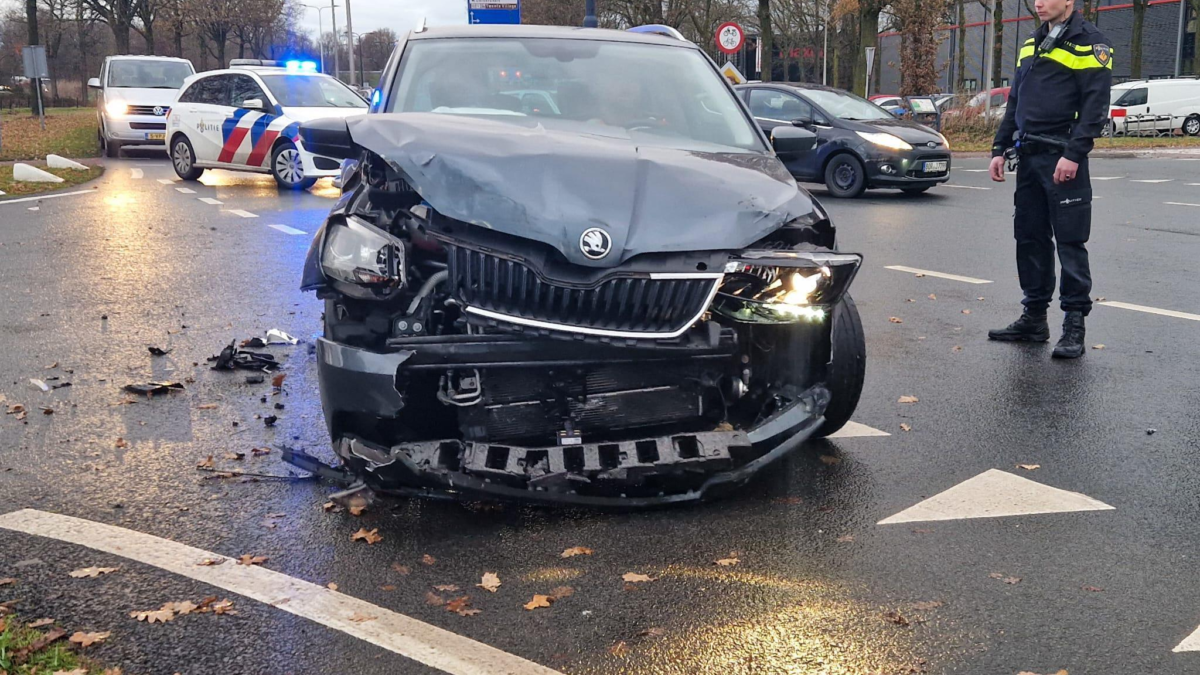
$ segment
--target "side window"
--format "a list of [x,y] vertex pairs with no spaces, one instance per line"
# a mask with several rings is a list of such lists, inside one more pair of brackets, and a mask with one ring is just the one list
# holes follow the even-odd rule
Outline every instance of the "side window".
[[192,84],[179,95],[179,103],[194,103],[199,102],[197,98],[203,79]]
[[991,101],[990,105],[993,107],[998,107],[1006,105],[1007,101],[1007,96],[1004,94],[998,94],[1000,93],[991,95]]
[[236,75],[234,76],[227,76],[231,81],[231,105],[235,107],[241,107],[245,100],[258,99],[267,105],[268,99],[262,89],[252,77],[245,75]]
[[1143,87],[1129,90],[1117,100],[1116,105],[1124,107],[1144,105],[1148,104],[1148,89]]
[[764,89],[752,89],[749,98],[749,106],[753,116],[757,118],[764,118],[785,121],[789,121],[802,117],[810,117],[814,114],[811,105],[792,95],[777,91]]
[[203,104],[229,106],[228,76],[217,75],[198,80],[189,91],[196,89],[193,102]]

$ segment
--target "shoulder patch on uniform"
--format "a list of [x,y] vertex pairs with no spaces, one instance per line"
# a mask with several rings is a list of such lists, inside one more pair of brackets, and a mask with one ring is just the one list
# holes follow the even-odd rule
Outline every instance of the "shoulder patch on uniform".
[[1112,58],[1112,48],[1104,44],[1097,44],[1092,47],[1095,57],[1100,64],[1106,67]]

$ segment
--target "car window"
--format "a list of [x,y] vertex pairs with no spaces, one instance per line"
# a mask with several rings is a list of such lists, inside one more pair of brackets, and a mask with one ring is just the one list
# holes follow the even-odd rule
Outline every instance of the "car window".
[[367,109],[367,103],[351,89],[332,77],[320,75],[304,75],[270,74],[261,76],[264,82],[281,106],[290,107],[305,107],[358,108]]
[[235,107],[241,107],[245,101],[255,99],[262,101],[265,105],[269,103],[265,94],[262,89],[252,77],[245,75],[238,75],[230,77],[231,99],[231,105]]
[[789,122],[799,118],[811,118],[813,114],[812,106],[795,96],[775,90],[763,89],[751,89],[749,105],[752,113],[755,117]]
[[1148,98],[1148,89],[1144,87],[1127,90],[1114,104],[1123,107],[1143,105],[1147,104]]
[[156,59],[122,59],[108,62],[107,86],[111,88],[151,88],[178,89],[183,83],[185,79],[194,73],[190,63],[179,61],[171,61]]
[[991,107],[997,107],[1006,105],[1007,101],[1007,96],[1001,93],[997,93],[992,95],[991,100]]
[[765,152],[760,136],[710,62],[696,49],[647,44],[548,38],[510,39],[429,39],[410,42],[400,64],[400,70],[388,99],[388,111],[488,116],[498,120],[518,121],[533,116],[548,127],[635,139],[639,143],[693,150],[720,150],[720,146]]
[[844,91],[832,89],[806,89],[804,91],[805,96],[818,106],[834,117],[845,120],[863,120],[894,119],[893,115],[874,104],[862,98]]
[[180,97],[180,102],[217,105],[229,105],[229,98],[227,84],[227,76],[218,75],[205,77],[194,82],[183,93]]

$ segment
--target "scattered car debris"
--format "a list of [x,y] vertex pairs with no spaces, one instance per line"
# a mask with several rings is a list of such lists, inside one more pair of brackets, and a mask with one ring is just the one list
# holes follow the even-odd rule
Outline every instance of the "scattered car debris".
[[264,425],[268,427],[273,427],[279,418],[275,415],[270,415],[263,418]]
[[28,381],[34,387],[39,389],[44,392],[48,392],[51,391],[50,386],[46,384],[46,382],[40,379],[32,378]]
[[231,370],[238,369],[268,371],[276,369],[279,365],[274,356],[269,354],[241,350],[236,345],[236,341],[226,346],[218,356],[209,357],[208,361],[214,363],[212,370]]
[[146,396],[149,398],[159,394],[167,394],[176,391],[180,391],[184,390],[184,384],[177,382],[151,382],[142,384],[131,384],[123,386],[123,390],[127,392]]
[[265,377],[260,374],[253,374],[245,376],[245,382],[248,384],[261,384],[265,382]]
[[253,337],[241,341],[238,347],[245,348],[261,348],[266,347],[267,344],[264,339],[257,337]]
[[269,329],[266,334],[266,340],[267,344],[282,344],[295,345],[299,343],[298,339],[278,329]]
[[173,350],[165,350],[156,346],[148,346],[148,350],[150,354],[157,357],[164,356],[168,355]]
[[1156,430],[1158,429],[1150,428],[1146,430],[1146,434],[1149,435],[1153,435],[1158,431]]

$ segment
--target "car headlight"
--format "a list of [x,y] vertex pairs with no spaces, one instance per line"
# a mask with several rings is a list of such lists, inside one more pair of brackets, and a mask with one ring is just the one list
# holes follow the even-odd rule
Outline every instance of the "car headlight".
[[825,252],[753,250],[744,252],[726,264],[724,278],[712,305],[713,311],[733,320],[749,323],[794,323],[802,320],[823,321],[848,288],[862,262],[861,255]]
[[942,143],[947,151],[951,150],[950,144],[948,140],[944,135],[939,133],[938,135]]
[[321,258],[322,269],[327,277],[346,283],[390,290],[403,287],[405,278],[405,245],[403,241],[376,227],[358,218],[352,216],[343,221],[331,221],[325,240]]
[[881,147],[896,150],[911,150],[912,146],[905,141],[889,133],[877,132],[869,132],[857,131],[856,133],[861,137],[870,142]]
[[107,101],[105,107],[106,111],[110,116],[117,117],[124,116],[128,111],[128,105],[126,102],[118,100]]

